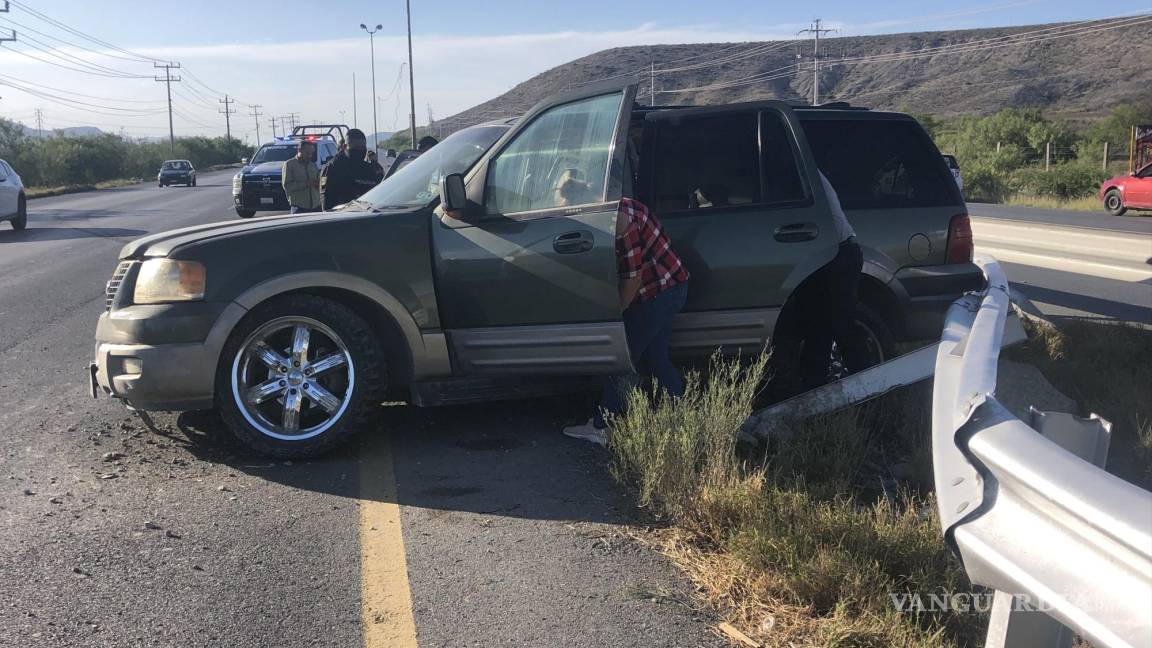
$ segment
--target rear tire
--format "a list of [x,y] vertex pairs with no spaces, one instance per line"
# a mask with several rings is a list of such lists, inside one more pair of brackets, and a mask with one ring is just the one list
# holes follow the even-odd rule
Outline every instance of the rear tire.
[[[218,364],[215,382],[215,404],[225,423],[241,442],[260,453],[281,458],[312,457],[329,451],[369,424],[371,417],[378,412],[385,388],[385,367],[381,345],[370,326],[347,306],[332,300],[308,294],[293,294],[276,298],[254,309],[236,327],[225,346]],[[301,331],[308,333],[300,346]]]
[[241,218],[252,218],[255,214],[255,210],[245,210],[240,208],[236,208],[235,211],[237,215]]
[[1123,202],[1122,196],[1118,190],[1112,189],[1105,194],[1103,201],[1104,208],[1111,214],[1115,216],[1121,216],[1125,214],[1127,210]]
[[832,362],[830,368],[830,379],[836,380],[888,361],[895,356],[895,345],[894,336],[890,327],[879,314],[864,303],[858,303],[854,315],[852,348],[843,351],[834,346]]
[[27,225],[27,205],[26,198],[22,195],[18,197],[17,208],[17,214],[10,222],[14,230],[19,231],[24,230]]

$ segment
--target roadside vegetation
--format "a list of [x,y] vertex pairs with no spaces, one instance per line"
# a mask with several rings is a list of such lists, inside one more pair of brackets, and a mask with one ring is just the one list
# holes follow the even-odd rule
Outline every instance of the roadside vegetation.
[[[1126,173],[1128,169],[1129,130],[1132,125],[1152,123],[1152,103],[1119,104],[1106,117],[1090,122],[1073,122],[1052,117],[1037,108],[1010,108],[985,116],[968,115],[944,121],[928,114],[915,114],[942,152],[955,155],[961,167],[965,197],[972,201],[1078,209],[1103,210],[1095,199],[1100,183],[1109,177]],[[1105,142],[1108,146],[1107,165],[1105,161]],[[1050,166],[1045,169],[1046,155]]]
[[98,186],[102,183],[134,181],[155,176],[162,162],[168,159],[189,159],[197,169],[203,170],[214,165],[237,163],[241,158],[252,154],[252,148],[234,139],[197,137],[177,138],[174,155],[167,141],[135,140],[114,135],[75,136],[53,135],[42,137],[28,136],[19,124],[0,118],[0,158],[7,160],[21,177],[26,186],[35,189],[50,188],[59,193]]
[[959,565],[945,549],[932,496],[926,389],[916,388],[887,397],[864,408],[806,422],[786,441],[774,442],[770,454],[756,454],[736,444],[735,433],[751,411],[765,368],[763,358],[751,363],[714,360],[707,381],[692,373],[685,397],[676,401],[633,392],[628,412],[615,421],[611,442],[615,476],[634,490],[638,504],[669,527],[659,534],[664,550],[692,578],[714,609],[742,632],[765,646],[970,646],[981,642],[987,617],[978,613],[897,611],[892,597],[967,592],[970,588]]

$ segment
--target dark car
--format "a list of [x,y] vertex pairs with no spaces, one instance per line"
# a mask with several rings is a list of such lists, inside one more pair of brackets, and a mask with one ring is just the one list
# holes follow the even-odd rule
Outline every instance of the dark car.
[[[311,127],[298,127],[292,135],[279,137],[261,147],[250,160],[244,160],[244,165],[234,177],[232,190],[236,215],[242,218],[251,218],[258,211],[285,211],[291,208],[281,183],[283,162],[296,156],[300,141],[307,139],[316,144],[316,166],[321,166],[337,154],[337,142],[335,136],[329,133],[311,134],[304,130]],[[346,127],[325,127],[334,129]]]
[[668,110],[635,106],[636,85],[608,83],[546,99],[517,121],[463,128],[343,209],[302,219],[289,216],[199,226],[144,237],[123,247],[98,327],[92,387],[141,409],[216,409],[237,438],[263,453],[287,457],[322,453],[368,424],[386,398],[428,405],[509,398],[556,390],[558,384],[631,370],[618,293],[614,228],[621,196],[634,196],[655,209],[692,274],[687,304],[674,323],[673,354],[684,361],[724,353],[758,353],[780,327],[794,328],[791,304],[815,287],[808,279],[837,253],[838,241],[820,171],[830,178],[856,231],[865,256],[855,330],[872,363],[890,358],[896,342],[938,337],[947,306],[963,292],[984,285],[972,258],[972,239],[965,205],[940,153],[918,123],[907,115],[839,107],[797,108],[775,101]]
[[196,187],[196,171],[191,162],[187,160],[169,160],[163,162],[157,176],[158,186],[163,187],[175,184],[182,184],[189,187]]

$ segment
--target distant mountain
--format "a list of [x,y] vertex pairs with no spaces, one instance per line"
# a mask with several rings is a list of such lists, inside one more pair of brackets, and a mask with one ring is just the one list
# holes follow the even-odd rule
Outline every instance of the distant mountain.
[[[106,134],[100,129],[95,127],[83,126],[69,127],[43,131],[43,137],[49,137],[55,135],[59,135],[73,137],[81,137],[96,136]],[[37,137],[37,130],[36,128],[21,124],[26,135],[32,137]]]
[[368,134],[366,137],[369,150],[374,149],[377,142],[382,143],[391,138],[394,133],[392,132],[378,132],[374,135]]
[[[1152,43],[1147,23],[1051,38],[1059,25],[1046,25],[821,39],[820,102],[843,101],[872,108],[926,112],[946,117],[969,113],[987,114],[1009,106],[1037,106],[1071,119],[1091,119],[1126,101],[1152,101]],[[812,44],[811,40],[775,42],[684,44],[622,47],[601,51],[543,72],[499,96],[445,120],[457,128],[523,112],[541,99],[597,80],[634,75],[640,85],[638,101],[652,104],[650,68],[677,70],[655,75],[657,105],[699,105],[770,99],[810,103],[812,92]],[[886,59],[906,57],[917,51],[923,56],[898,60],[836,63],[841,59],[886,55]],[[1010,44],[1012,35],[1035,31],[1026,42]],[[964,44],[969,47],[932,52],[931,48]],[[665,91],[690,88],[694,90],[673,93]]]

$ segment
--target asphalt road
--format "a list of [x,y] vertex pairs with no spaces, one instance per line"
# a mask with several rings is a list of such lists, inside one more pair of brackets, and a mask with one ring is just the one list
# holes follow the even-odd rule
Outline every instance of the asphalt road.
[[607,473],[608,454],[598,448],[560,436],[557,427],[590,411],[584,399],[557,399],[426,410],[398,406],[381,409],[378,431],[331,457],[309,462],[268,462],[233,443],[212,413],[134,415],[109,400],[88,399],[85,368],[92,355],[94,325],[103,307],[103,288],[122,244],[145,233],[231,218],[229,173],[203,174],[196,188],[140,186],[32,201],[28,229],[17,233],[0,224],[0,482],[0,646],[150,646],[427,646],[724,646],[709,629],[709,619],[689,607],[686,585],[664,559],[633,537],[644,533]]
[[[1086,249],[1100,246],[1100,236],[1114,236],[1125,242],[1137,241],[1137,249],[1146,249],[1145,257],[1152,257],[1152,217],[1136,215],[1115,217],[1103,212],[1088,212],[981,204],[969,204],[969,213],[975,219],[985,219],[994,223],[1019,225],[1021,249],[1039,251],[1030,246],[1055,230],[1072,248],[1061,260],[1059,252],[1042,264],[1002,262],[1010,283],[1036,305],[1041,312],[1055,321],[1078,319],[1101,321],[1118,321],[1152,327],[1152,280],[1146,278],[1152,266],[1146,266],[1143,278],[1137,273],[1094,271],[1089,264],[1081,263],[1081,251],[1086,252],[1089,258],[1108,257],[1109,250]],[[977,251],[981,248],[980,230],[977,226],[976,241]]]

